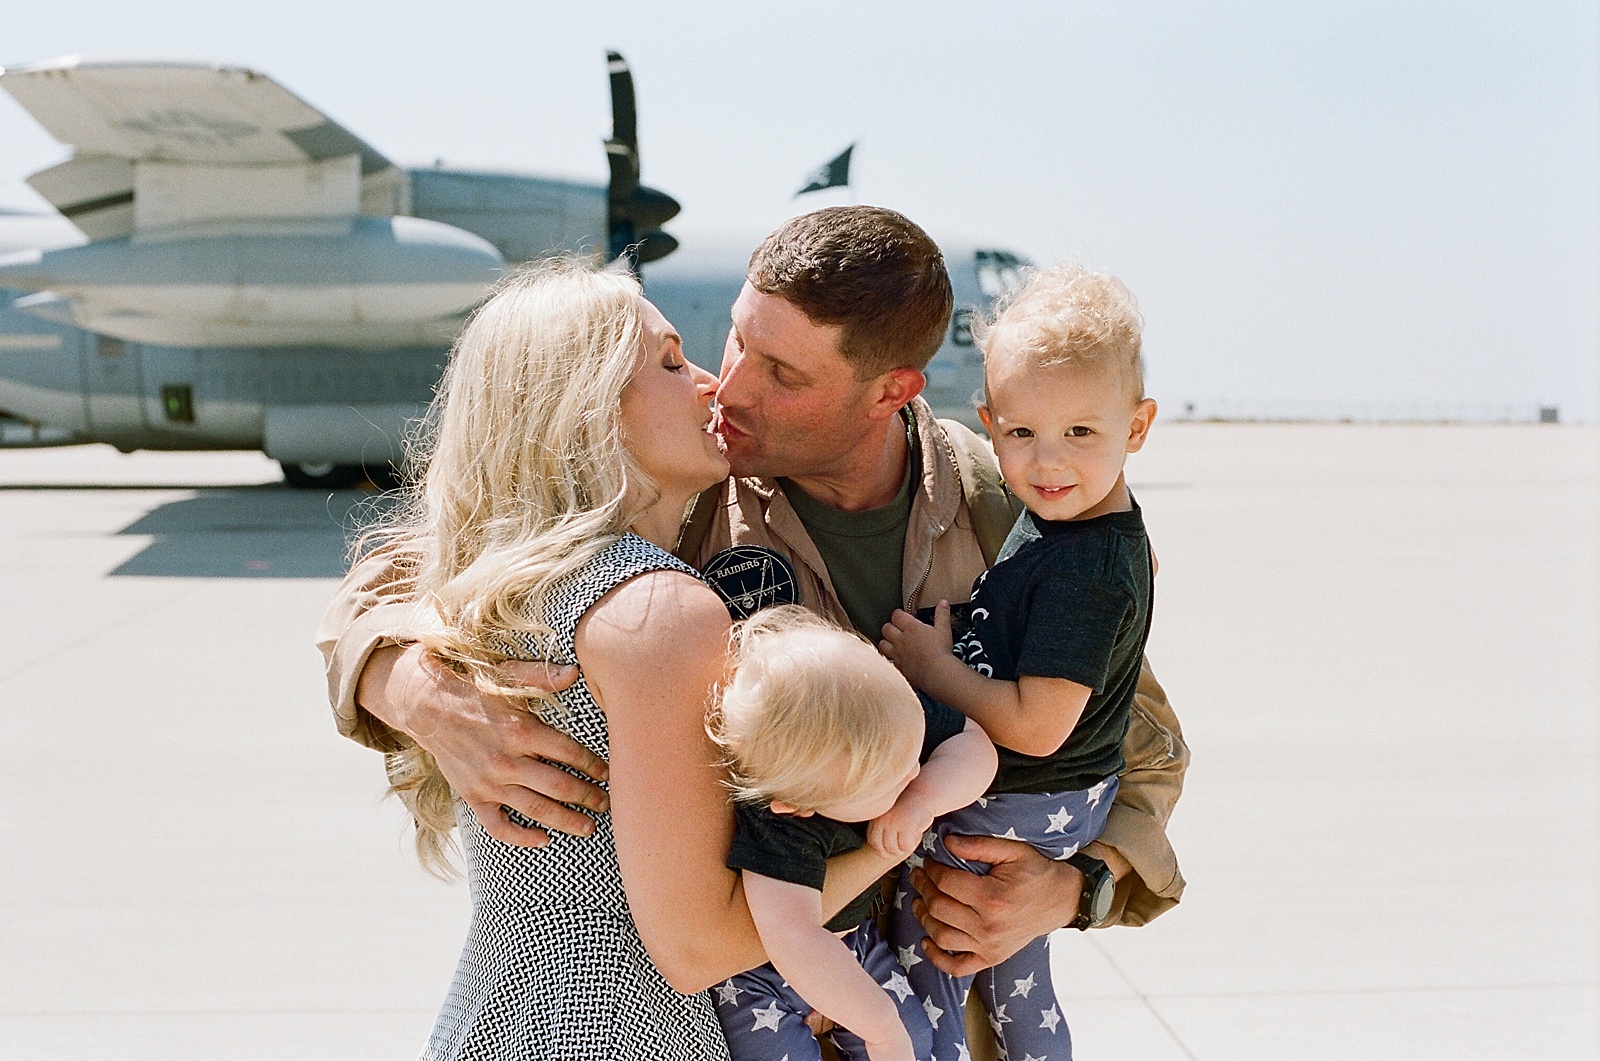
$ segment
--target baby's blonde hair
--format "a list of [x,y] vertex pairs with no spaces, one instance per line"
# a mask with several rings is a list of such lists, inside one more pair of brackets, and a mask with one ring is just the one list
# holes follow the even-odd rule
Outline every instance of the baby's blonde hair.
[[919,699],[894,666],[858,635],[843,630],[795,605],[764,610],[733,627],[729,670],[707,725],[713,740],[728,753],[729,785],[737,802],[758,803],[779,800],[807,812],[898,781],[922,745],[923,718]]
[[1120,280],[1075,263],[1034,271],[1022,286],[999,301],[989,317],[975,324],[974,334],[988,366],[999,358],[1023,358],[1029,366],[1044,368],[1062,365],[1117,372],[1135,402],[1144,398],[1144,369],[1141,350],[1143,320],[1133,295]]

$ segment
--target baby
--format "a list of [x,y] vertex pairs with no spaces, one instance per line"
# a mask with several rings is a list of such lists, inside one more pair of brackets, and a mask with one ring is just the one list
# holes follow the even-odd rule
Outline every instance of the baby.
[[844,1058],[903,1061],[932,1057],[930,1017],[885,945],[873,913],[882,890],[875,884],[824,925],[821,899],[827,858],[868,844],[896,862],[914,851],[937,816],[967,804],[982,794],[995,772],[995,749],[979,727],[952,712],[924,715],[923,703],[901,675],[865,641],[795,606],[761,611],[735,628],[732,669],[708,728],[729,757],[737,823],[727,866],[741,872],[745,896],[771,964],[736,976],[712,991],[734,1061],[789,1057],[791,1061],[822,1056],[804,1020],[812,1008],[837,1023],[833,1038]]
[[[980,724],[998,747],[1001,767],[985,797],[972,806],[941,817],[923,847],[928,858],[981,872],[989,868],[951,856],[942,840],[950,834],[989,835],[1026,841],[1049,858],[1074,862],[1104,902],[1110,883],[1106,864],[1078,852],[1102,832],[1124,762],[1121,753],[1151,617],[1153,561],[1140,510],[1124,482],[1124,461],[1143,446],[1157,409],[1143,393],[1140,316],[1130,292],[1116,279],[1069,265],[1035,273],[980,334],[985,356],[985,404],[979,409],[1007,485],[1027,508],[1009,542],[1027,539],[975,582],[969,613],[953,635],[950,607],[941,601],[930,625],[900,610],[884,628],[881,649],[916,687]],[[915,992],[931,1006],[959,1013],[970,985],[977,989],[1006,1057],[1070,1058],[1071,1042],[1051,984],[1048,937],[1039,937],[1007,961],[972,978],[948,978],[923,957],[908,868],[904,870],[888,933]],[[940,1058],[965,1057],[964,1026],[956,1019],[934,1029],[934,1052]],[[1080,916],[1073,927],[1088,928],[1094,918]]]

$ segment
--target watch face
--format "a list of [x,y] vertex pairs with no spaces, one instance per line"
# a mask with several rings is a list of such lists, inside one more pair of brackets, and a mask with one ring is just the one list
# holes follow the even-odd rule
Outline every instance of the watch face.
[[1108,871],[1099,881],[1090,899],[1088,912],[1093,924],[1100,924],[1107,918],[1111,910],[1115,894],[1115,878]]

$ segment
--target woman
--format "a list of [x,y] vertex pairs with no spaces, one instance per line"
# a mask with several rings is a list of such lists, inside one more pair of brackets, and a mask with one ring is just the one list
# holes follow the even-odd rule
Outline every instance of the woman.
[[[428,1058],[719,1058],[727,1055],[704,988],[765,960],[736,876],[724,867],[733,820],[703,716],[712,686],[722,675],[729,620],[720,599],[669,553],[688,502],[729,470],[708,428],[713,378],[685,362],[678,336],[629,276],[550,262],[505,282],[463,329],[432,413],[425,474],[401,516],[379,536],[382,548],[402,550],[413,564],[427,648],[483,686],[530,698],[529,708],[610,762],[610,809],[587,838],[554,833],[541,849],[513,847],[491,838],[453,795],[425,752],[413,747],[390,758],[391,783],[414,813],[423,860],[438,865],[450,827],[461,828],[475,911],[454,982],[424,1054]],[[552,701],[497,682],[495,666],[507,658],[577,661],[583,678]],[[829,916],[891,866],[864,847],[830,863],[825,903]]]

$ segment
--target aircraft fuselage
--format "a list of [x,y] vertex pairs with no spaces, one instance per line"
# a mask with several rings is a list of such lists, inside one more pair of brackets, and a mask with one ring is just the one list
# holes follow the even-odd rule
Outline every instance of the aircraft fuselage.
[[122,450],[258,449],[291,464],[354,464],[396,460],[401,456],[392,443],[404,422],[417,416],[430,398],[448,354],[446,346],[361,350],[319,347],[185,347],[133,342],[39,319],[11,304],[22,292],[0,291],[0,411],[56,430],[60,442],[106,442]]
[[[12,437],[9,444],[105,442],[123,450],[259,449],[290,468],[382,466],[400,460],[406,426],[422,415],[449,355],[446,343],[361,349],[329,346],[181,346],[128,340],[48,319],[15,304],[29,292],[0,290],[0,412],[48,430]],[[970,334],[970,317],[1014,278],[1021,260],[1002,251],[951,249],[946,252],[958,308],[944,344],[927,369],[926,398],[938,414],[974,423],[972,398],[982,382],[982,360]],[[690,360],[717,372],[731,307],[743,280],[742,269],[719,261],[714,268],[697,268],[692,254],[683,254],[650,269],[645,292],[680,330]]]

